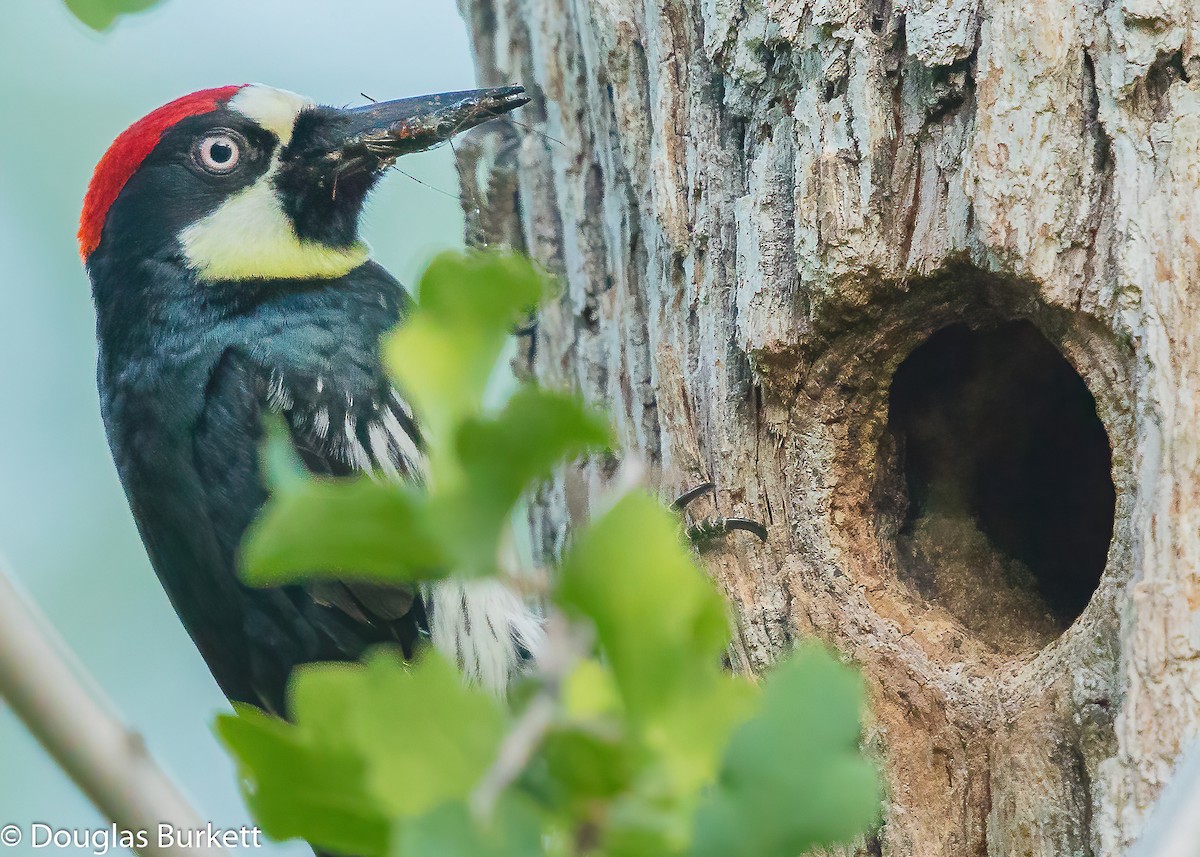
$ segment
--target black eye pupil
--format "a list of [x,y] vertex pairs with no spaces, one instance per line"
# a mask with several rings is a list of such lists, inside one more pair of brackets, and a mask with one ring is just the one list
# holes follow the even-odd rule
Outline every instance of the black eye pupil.
[[225,164],[233,157],[233,150],[231,144],[219,142],[213,144],[210,150],[210,156],[213,162],[220,164]]

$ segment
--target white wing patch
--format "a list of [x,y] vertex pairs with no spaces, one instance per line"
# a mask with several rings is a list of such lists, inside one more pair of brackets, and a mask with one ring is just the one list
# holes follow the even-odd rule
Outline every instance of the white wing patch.
[[[417,448],[414,440],[404,429],[395,413],[391,407],[385,407],[383,411],[383,427],[387,436],[391,439],[405,460],[412,463],[414,472],[422,470],[423,456]],[[407,404],[393,391],[391,399],[401,410],[410,423],[414,422],[411,412]]]
[[367,473],[372,473],[377,470],[376,463],[368,451],[358,439],[356,422],[353,414],[348,414],[345,419],[344,430],[346,449],[347,463],[357,470]]
[[330,417],[328,409],[323,406],[316,409],[313,418],[313,430],[318,439],[325,440],[328,436],[330,428]]

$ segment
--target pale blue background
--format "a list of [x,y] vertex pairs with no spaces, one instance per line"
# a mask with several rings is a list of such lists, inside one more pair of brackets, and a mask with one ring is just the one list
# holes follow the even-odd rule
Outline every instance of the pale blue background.
[[[155,11],[122,19],[111,32],[98,36],[74,21],[57,0],[5,0],[0,33],[0,552],[123,714],[185,788],[204,816],[223,827],[247,822],[230,763],[213,738],[210,724],[224,701],[176,619],[143,554],[113,470],[99,420],[94,385],[93,317],[86,279],[79,265],[74,236],[79,207],[91,169],[111,139],[138,116],[177,95],[208,86],[257,81],[295,90],[330,104],[363,103],[360,92],[382,99],[474,86],[465,33],[452,0],[170,0]],[[456,200],[393,173],[372,201],[365,230],[379,260],[409,283],[431,251],[458,244],[462,221]],[[101,827],[102,821],[0,702],[0,823]],[[442,190],[458,193],[450,151],[408,157],[399,166]],[[265,847],[263,854],[309,853],[293,845]]]

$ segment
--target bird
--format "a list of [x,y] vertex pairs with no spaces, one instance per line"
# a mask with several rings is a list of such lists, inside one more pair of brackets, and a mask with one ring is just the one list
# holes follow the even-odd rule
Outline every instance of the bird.
[[81,259],[91,281],[98,344],[97,377],[101,413],[113,460],[149,559],[173,607],[226,697],[287,718],[287,676],[302,663],[357,660],[369,647],[389,643],[410,658],[429,645],[456,662],[467,680],[500,694],[536,655],[545,638],[536,610],[502,580],[446,581],[417,588],[338,580],[252,589],[238,575],[239,544],[270,494],[259,466],[265,419],[282,420],[299,459],[312,474],[339,478],[367,472],[382,479],[421,480],[422,437],[415,415],[380,363],[379,340],[411,310],[405,288],[374,260],[358,231],[364,201],[397,158],[432,147],[530,101],[522,86],[445,93],[338,108],[264,84],[239,84],[192,92],[149,112],[119,135],[100,159],[84,197],[78,236]]

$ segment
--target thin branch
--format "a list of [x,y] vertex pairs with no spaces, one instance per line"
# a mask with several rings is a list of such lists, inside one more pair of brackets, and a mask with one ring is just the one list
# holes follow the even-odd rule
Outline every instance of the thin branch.
[[48,752],[104,816],[124,831],[148,833],[149,846],[139,852],[147,857],[190,857],[226,853],[217,848],[158,847],[158,825],[168,825],[175,830],[192,830],[205,826],[174,784],[150,756],[140,736],[126,728],[114,714],[113,707],[84,675],[63,641],[6,572],[5,564],[0,560],[0,694]]
[[496,760],[471,795],[471,807],[474,817],[481,822],[490,817],[500,795],[523,771],[554,722],[558,706],[557,694],[544,687],[530,702],[514,727],[505,738],[499,749]]
[[[571,622],[561,610],[551,606],[546,621],[546,640],[537,659],[537,675],[540,687],[501,744],[495,760],[470,796],[471,811],[477,821],[487,821],[503,791],[519,777],[554,724],[558,715],[562,684],[576,664],[591,651],[593,639],[589,629]],[[644,488],[646,467],[639,459],[629,458],[623,461],[608,489],[596,505],[595,518],[604,515],[626,494]],[[501,568],[516,568],[515,548],[510,534],[507,540],[501,544],[499,561]],[[543,568],[533,575],[535,582],[539,578],[549,589],[549,576]],[[519,580],[526,576],[510,570],[509,579]]]
[[560,611],[552,610],[547,618],[547,638],[538,662],[538,672],[542,686],[528,704],[500,746],[496,759],[472,793],[470,801],[473,816],[481,822],[489,818],[501,794],[524,770],[557,718],[561,685],[578,659],[590,649],[590,642],[574,628]]

